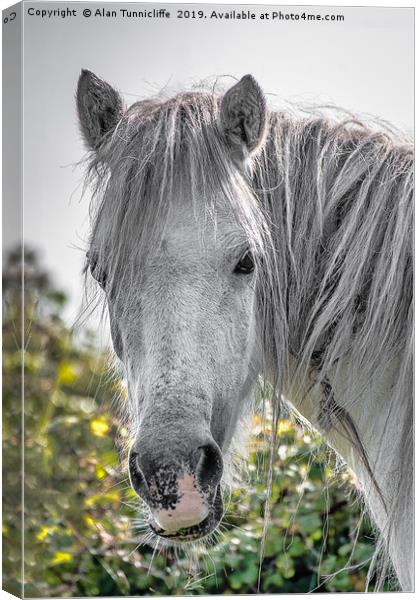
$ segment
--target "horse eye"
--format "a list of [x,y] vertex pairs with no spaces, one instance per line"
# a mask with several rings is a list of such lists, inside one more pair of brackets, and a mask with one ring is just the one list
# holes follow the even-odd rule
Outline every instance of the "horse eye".
[[249,274],[253,272],[255,267],[254,261],[252,255],[249,250],[241,259],[237,264],[234,270],[234,274]]

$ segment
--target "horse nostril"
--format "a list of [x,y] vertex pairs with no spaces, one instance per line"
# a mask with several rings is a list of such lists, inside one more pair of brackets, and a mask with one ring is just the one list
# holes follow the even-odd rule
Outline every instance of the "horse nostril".
[[131,450],[129,456],[129,476],[132,487],[137,494],[146,501],[150,498],[150,494],[149,489],[142,471],[141,470],[138,463],[138,453]]
[[196,469],[196,475],[201,487],[215,489],[221,479],[223,471],[223,461],[221,451],[215,442],[199,447],[201,454]]

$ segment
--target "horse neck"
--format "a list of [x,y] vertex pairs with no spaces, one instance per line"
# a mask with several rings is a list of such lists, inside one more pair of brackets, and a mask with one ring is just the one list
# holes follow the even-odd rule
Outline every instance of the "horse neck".
[[[411,589],[413,569],[413,543],[412,520],[413,516],[412,463],[412,434],[409,422],[403,423],[410,416],[401,414],[396,402],[392,401],[393,390],[401,365],[396,361],[379,380],[365,388],[364,402],[351,404],[348,400],[349,391],[347,381],[351,374],[351,365],[344,363],[331,374],[329,380],[331,400],[337,403],[347,405],[346,410],[330,415],[330,420],[326,422],[321,408],[326,399],[323,382],[315,382],[316,378],[300,372],[291,356],[290,363],[291,378],[286,381],[285,396],[310,425],[321,431],[329,445],[340,455],[356,475],[357,489],[362,491],[366,508],[381,535],[381,542],[378,546],[378,552],[383,549],[386,557],[391,559],[400,583],[405,591]],[[404,385],[402,389],[406,391],[409,386]]]

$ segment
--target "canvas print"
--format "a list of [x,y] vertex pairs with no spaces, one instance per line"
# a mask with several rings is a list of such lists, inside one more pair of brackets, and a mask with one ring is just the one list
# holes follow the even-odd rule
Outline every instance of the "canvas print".
[[24,2],[3,10],[4,101],[3,312],[3,590],[19,597],[149,596],[334,592],[414,591],[413,433],[413,8],[135,3]]

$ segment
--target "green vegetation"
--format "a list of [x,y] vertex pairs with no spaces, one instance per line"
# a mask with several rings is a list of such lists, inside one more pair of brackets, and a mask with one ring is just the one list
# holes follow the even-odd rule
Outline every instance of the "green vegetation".
[[[127,441],[127,432],[120,426],[112,404],[115,395],[121,395],[120,383],[107,373],[105,358],[98,353],[93,335],[77,341],[60,317],[65,300],[64,295],[56,291],[38,265],[35,254],[27,254],[25,268],[26,289],[24,319],[26,347],[24,362],[25,375],[24,588],[27,597],[252,593],[257,591],[260,548],[266,492],[265,478],[257,467],[269,458],[262,420],[255,416],[252,454],[248,468],[249,483],[246,488],[233,491],[222,529],[211,548],[195,551],[200,567],[181,551],[154,554],[152,548],[138,545],[139,533],[132,522],[138,515],[139,500],[128,486],[120,450]],[[374,551],[369,524],[361,520],[352,476],[346,472],[336,474],[331,466],[326,466],[328,454],[319,437],[308,434],[297,424],[282,419],[279,425],[279,452],[275,455],[271,515],[266,539],[260,586],[261,592],[354,591],[364,591],[368,560]],[[3,499],[3,588],[20,595],[21,502],[20,497],[21,434],[20,391],[21,354],[20,350],[19,255],[11,253],[4,280],[4,318]],[[345,568],[361,563],[359,568]]]

